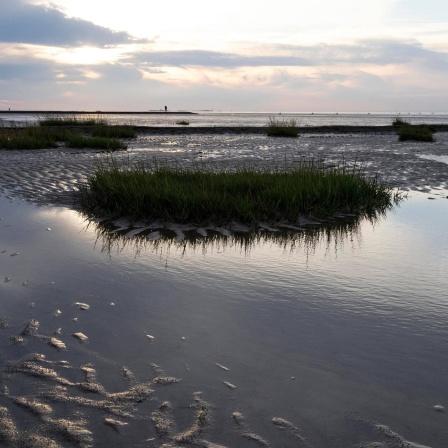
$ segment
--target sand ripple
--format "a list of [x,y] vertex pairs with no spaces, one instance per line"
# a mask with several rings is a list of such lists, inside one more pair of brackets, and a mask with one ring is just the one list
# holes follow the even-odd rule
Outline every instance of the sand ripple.
[[[187,165],[205,161],[226,166],[236,163],[258,164],[272,166],[312,158],[321,158],[329,165],[345,160],[349,163],[361,163],[368,175],[378,175],[382,181],[405,190],[417,190],[431,193],[448,189],[448,164],[443,162],[448,144],[448,133],[441,132],[436,134],[436,143],[399,142],[395,134],[306,134],[297,139],[274,139],[261,135],[162,135],[142,136],[130,142],[128,151],[113,154],[115,158],[126,163],[150,162],[154,157]],[[90,150],[73,150],[58,148],[54,149],[27,151],[0,151],[0,193],[38,203],[75,207],[74,191],[84,184],[95,168],[95,163],[108,157],[107,153]]]

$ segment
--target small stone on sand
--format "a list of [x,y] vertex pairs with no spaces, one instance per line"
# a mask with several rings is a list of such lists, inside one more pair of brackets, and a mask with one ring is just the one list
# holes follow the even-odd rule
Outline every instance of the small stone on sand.
[[50,338],[49,343],[52,346],[56,348],[61,350],[65,350],[66,348],[66,347],[65,343],[56,338]]
[[229,371],[229,368],[226,367],[218,363],[216,363],[214,364],[220,368],[225,371]]
[[73,337],[75,337],[84,342],[85,341],[89,338],[84,334],[80,332],[79,332],[77,333],[72,334]]
[[72,305],[75,306],[77,306],[79,309],[84,310],[88,310],[90,309],[90,305],[89,305],[85,303],[80,302],[76,302]]
[[444,412],[445,410],[444,406],[437,404],[439,405],[435,405],[433,408],[435,411],[440,412]]

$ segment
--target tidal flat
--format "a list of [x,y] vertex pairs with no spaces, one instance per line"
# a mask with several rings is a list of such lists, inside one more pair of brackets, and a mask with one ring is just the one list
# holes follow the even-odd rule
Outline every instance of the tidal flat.
[[68,150],[9,151],[1,153],[0,192],[0,322],[1,348],[0,443],[7,447],[119,447],[126,446],[283,447],[442,448],[448,444],[447,414],[448,392],[448,238],[444,224],[448,217],[446,148],[448,135],[437,132],[435,144],[399,143],[394,135],[307,135],[294,141],[272,141],[263,136],[220,135],[140,136],[121,157],[126,163],[156,156],[188,164],[206,159],[225,165],[235,160],[268,165],[315,155],[331,163],[341,160],[361,162],[369,173],[408,192],[409,198],[384,215],[371,220],[347,220],[290,232],[260,229],[249,237],[243,229],[168,229],[166,236],[156,228],[143,229],[126,221],[111,223],[89,219],[77,211],[74,192],[93,170],[97,159],[108,155],[98,151]]

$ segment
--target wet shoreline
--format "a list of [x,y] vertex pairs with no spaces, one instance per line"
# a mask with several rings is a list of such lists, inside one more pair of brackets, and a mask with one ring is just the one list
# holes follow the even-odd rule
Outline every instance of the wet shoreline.
[[[304,134],[297,139],[283,138],[272,138],[258,134],[195,134],[197,129],[183,130],[183,134],[173,134],[172,128],[166,128],[166,135],[151,128],[145,128],[148,134],[140,133],[135,140],[127,140],[128,150],[111,153],[95,150],[80,150],[61,147],[57,149],[0,151],[0,191],[12,197],[19,197],[35,203],[67,206],[73,208],[75,203],[75,193],[94,171],[98,163],[107,163],[112,157],[116,162],[125,166],[129,164],[150,163],[156,160],[165,163],[179,164],[186,167],[198,164],[210,164],[218,168],[227,168],[236,164],[265,167],[291,165],[301,160],[320,159],[328,166],[344,162],[350,166],[355,163],[361,166],[368,177],[378,176],[379,181],[389,186],[406,191],[421,191],[429,194],[446,195],[448,188],[448,164],[444,162],[448,145],[448,132],[437,132],[435,143],[398,142],[397,136],[393,133],[359,134],[316,133]],[[203,127],[200,132],[207,130]]]
[[[214,135],[229,134],[266,134],[267,126],[184,126],[180,127],[168,126],[135,126],[137,132],[144,135],[175,135],[210,134]],[[300,134],[392,134],[396,134],[398,128],[393,126],[363,126],[341,125],[330,125],[328,126],[296,126]],[[435,132],[448,132],[448,125],[441,124],[431,125]]]

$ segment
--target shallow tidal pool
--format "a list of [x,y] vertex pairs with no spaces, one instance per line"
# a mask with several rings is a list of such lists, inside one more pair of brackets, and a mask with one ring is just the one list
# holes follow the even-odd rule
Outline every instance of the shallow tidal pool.
[[99,224],[89,221],[71,209],[36,206],[2,197],[0,201],[0,387],[0,442],[1,446],[70,447],[160,447],[165,446],[355,448],[448,447],[448,379],[448,198],[412,192],[407,200],[374,222],[364,221],[326,231],[317,229],[286,236],[261,232],[252,242],[241,236],[199,236],[196,242],[164,239],[129,239],[119,233],[109,239]]

